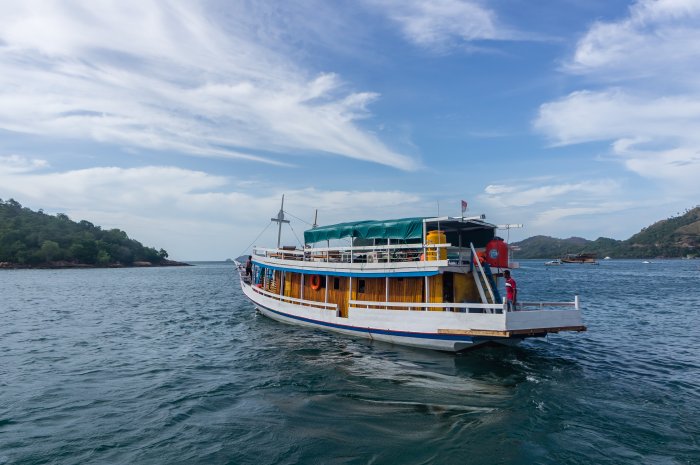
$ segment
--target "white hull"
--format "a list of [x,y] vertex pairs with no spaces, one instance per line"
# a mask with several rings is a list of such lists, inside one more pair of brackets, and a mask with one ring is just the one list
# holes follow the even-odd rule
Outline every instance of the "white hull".
[[539,336],[561,329],[581,326],[581,319],[579,310],[543,310],[496,313],[473,313],[441,311],[391,310],[350,306],[347,318],[338,316],[337,310],[309,306],[302,303],[287,301],[282,297],[264,295],[248,284],[241,282],[242,290],[263,315],[281,322],[340,333],[346,335],[414,347],[451,352],[458,352],[488,343],[511,345],[518,344],[524,337]]

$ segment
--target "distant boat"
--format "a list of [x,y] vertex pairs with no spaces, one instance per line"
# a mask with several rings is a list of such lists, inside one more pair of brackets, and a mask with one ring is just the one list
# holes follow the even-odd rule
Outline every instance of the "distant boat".
[[612,258],[610,256],[606,256],[605,258],[604,256],[604,260],[609,260]]
[[548,261],[543,264],[546,266],[551,266],[562,265],[562,261],[560,259],[556,259],[554,260]]
[[645,264],[650,264],[651,262],[646,260],[641,263]]
[[561,258],[561,262],[564,263],[589,264],[598,264],[598,261],[596,259],[596,254],[590,253],[580,253],[578,254],[568,254]]

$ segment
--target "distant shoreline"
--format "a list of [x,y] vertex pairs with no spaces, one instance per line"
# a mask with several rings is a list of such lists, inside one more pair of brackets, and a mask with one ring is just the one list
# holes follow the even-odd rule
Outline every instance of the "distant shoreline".
[[184,266],[195,266],[187,263],[170,260],[164,260],[158,263],[153,263],[145,261],[137,261],[129,265],[118,263],[114,263],[102,265],[85,264],[60,261],[36,264],[22,264],[7,262],[0,262],[0,269],[94,269],[117,268],[138,268],[161,267]]

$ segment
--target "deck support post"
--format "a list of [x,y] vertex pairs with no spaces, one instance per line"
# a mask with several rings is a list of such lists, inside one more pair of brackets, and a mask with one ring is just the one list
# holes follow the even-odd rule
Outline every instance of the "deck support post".
[[325,296],[324,303],[328,303],[328,275],[325,275]]
[[[389,300],[389,276],[385,277],[385,302],[388,302]],[[388,307],[384,307],[387,309],[388,309]]]
[[[424,279],[425,283],[425,303],[429,303],[430,301],[429,281],[429,277],[427,276],[426,275]],[[424,306],[423,310],[427,309]]]
[[425,219],[423,221],[423,235],[422,239],[423,245],[423,255],[422,255],[424,260],[427,260],[426,239],[427,240],[426,236],[427,234],[427,227]]
[[304,300],[304,280],[305,274],[303,273],[301,273],[301,278],[300,295],[300,299]]

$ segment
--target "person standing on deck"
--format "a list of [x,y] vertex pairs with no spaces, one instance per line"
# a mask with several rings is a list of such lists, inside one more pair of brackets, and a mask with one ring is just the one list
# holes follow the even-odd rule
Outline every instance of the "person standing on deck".
[[245,266],[246,274],[247,278],[249,275],[252,279],[252,256],[249,255],[248,259]]
[[506,292],[507,307],[509,311],[515,311],[516,307],[517,297],[517,285],[515,280],[511,276],[509,270],[505,270],[504,273]]

